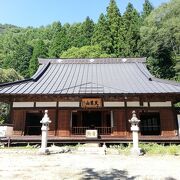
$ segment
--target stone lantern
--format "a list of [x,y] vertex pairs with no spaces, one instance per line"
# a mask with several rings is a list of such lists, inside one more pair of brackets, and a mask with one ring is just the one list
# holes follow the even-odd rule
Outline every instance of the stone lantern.
[[48,129],[49,131],[49,123],[51,123],[50,118],[48,116],[48,110],[45,110],[45,114],[41,121],[39,122],[42,123],[42,128],[41,126],[42,134],[41,144],[40,153],[43,154],[49,154],[49,151],[47,147]]
[[142,153],[141,154],[141,150],[138,146],[139,142],[138,136],[139,128],[139,124],[140,120],[136,117],[136,113],[134,110],[132,113],[132,117],[129,121],[131,124],[131,129],[133,136],[133,147],[131,151],[133,154],[141,155]]

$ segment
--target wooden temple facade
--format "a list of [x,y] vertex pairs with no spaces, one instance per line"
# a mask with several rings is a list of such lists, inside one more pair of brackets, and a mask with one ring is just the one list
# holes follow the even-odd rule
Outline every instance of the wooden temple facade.
[[170,81],[161,80],[153,77],[146,68],[145,63],[145,58],[113,58],[111,59],[39,59],[40,66],[35,75],[29,79],[0,85],[0,101],[10,103],[11,105],[11,111],[10,122],[13,126],[14,132],[14,136],[40,136],[41,132],[41,126],[40,122],[46,109],[52,122],[50,124],[49,136],[64,138],[85,138],[85,132],[89,129],[97,129],[99,139],[106,138],[110,140],[116,138],[127,139],[131,137],[130,125],[128,121],[132,116],[132,111],[135,110],[138,118],[141,120],[140,127],[140,138],[147,139],[158,140],[162,138],[171,140],[172,139],[180,140],[179,135],[180,135],[179,128],[180,125],[179,112],[175,109],[174,104],[180,101],[180,84]]

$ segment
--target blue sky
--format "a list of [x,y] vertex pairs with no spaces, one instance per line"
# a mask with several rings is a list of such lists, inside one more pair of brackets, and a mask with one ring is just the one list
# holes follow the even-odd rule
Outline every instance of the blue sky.
[[[50,24],[55,21],[59,21],[63,24],[67,22],[70,23],[78,22],[82,22],[88,16],[97,22],[100,13],[105,13],[110,0],[0,0],[0,23],[3,24],[7,23],[8,24],[12,24],[23,27],[31,26],[38,27],[42,25],[46,25]],[[140,13],[142,10],[142,5],[144,2],[144,0],[116,0],[121,13],[124,12],[128,2],[131,2]],[[158,7],[162,3],[170,1],[168,0],[150,0],[154,7]]]

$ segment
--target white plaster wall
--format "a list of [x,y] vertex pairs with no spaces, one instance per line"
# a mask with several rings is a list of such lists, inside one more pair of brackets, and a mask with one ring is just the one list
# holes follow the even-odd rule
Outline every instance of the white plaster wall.
[[60,102],[58,103],[59,107],[79,107],[79,102]]
[[56,107],[56,102],[36,102],[36,107]]
[[171,101],[168,101],[164,102],[150,102],[150,107],[171,107],[172,106]]
[[138,101],[131,101],[133,102],[127,101],[127,107],[139,107],[140,106],[140,102]]
[[34,102],[13,102],[13,107],[34,107]]
[[104,102],[104,107],[124,107],[124,102]]

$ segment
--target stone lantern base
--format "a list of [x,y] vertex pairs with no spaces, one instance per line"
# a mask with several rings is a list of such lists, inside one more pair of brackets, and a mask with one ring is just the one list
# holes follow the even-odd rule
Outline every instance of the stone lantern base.
[[132,148],[131,150],[131,154],[134,155],[140,156],[144,154],[143,150],[140,148]]
[[49,155],[50,153],[49,149],[47,148],[40,148],[39,150],[39,154],[42,155]]

